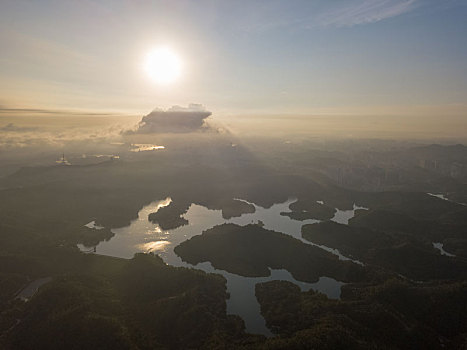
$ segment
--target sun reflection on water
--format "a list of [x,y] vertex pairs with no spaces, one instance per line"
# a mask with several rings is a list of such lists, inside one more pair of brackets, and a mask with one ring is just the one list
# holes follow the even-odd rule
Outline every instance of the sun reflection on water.
[[136,244],[136,248],[146,253],[153,252],[157,252],[166,251],[167,247],[171,243],[168,241],[154,241],[146,243],[137,245]]
[[131,144],[132,149],[129,151],[134,152],[138,152],[149,151],[160,150],[165,149],[165,146],[160,145],[148,144]]

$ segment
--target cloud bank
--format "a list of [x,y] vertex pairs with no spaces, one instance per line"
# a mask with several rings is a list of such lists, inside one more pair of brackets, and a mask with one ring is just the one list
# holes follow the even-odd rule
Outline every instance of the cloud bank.
[[190,104],[188,107],[174,106],[166,110],[156,109],[149,114],[143,117],[136,130],[128,133],[148,134],[146,133],[183,133],[196,131],[205,128],[205,119],[209,117],[212,113],[206,110],[205,107],[199,104]]
[[124,132],[133,128],[138,117],[133,115],[122,115],[107,113],[103,113],[72,111],[61,111],[41,109],[28,109],[0,108],[0,153],[5,149],[49,146],[54,147],[62,147],[66,144],[76,142],[107,142],[114,139],[119,139]]

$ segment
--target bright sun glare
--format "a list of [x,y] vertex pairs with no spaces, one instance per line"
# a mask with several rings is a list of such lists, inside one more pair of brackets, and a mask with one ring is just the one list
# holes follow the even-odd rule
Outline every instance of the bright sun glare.
[[159,84],[164,85],[175,82],[181,76],[182,64],[178,55],[168,48],[157,48],[148,53],[144,65],[144,69],[148,77],[153,81]]

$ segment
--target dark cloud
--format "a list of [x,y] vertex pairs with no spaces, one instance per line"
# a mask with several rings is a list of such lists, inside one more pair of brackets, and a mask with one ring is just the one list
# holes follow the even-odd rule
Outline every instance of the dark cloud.
[[128,133],[138,133],[142,134],[151,133],[183,133],[196,131],[205,128],[205,119],[209,117],[212,113],[208,111],[201,104],[190,104],[188,107],[174,106],[166,110],[157,109],[142,118],[136,130]]

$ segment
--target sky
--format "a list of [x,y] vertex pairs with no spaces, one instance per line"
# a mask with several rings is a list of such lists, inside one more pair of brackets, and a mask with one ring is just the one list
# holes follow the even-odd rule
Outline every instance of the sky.
[[[218,114],[274,114],[278,113],[305,114],[448,115],[467,116],[467,0],[296,0],[171,0],[149,1],[144,0],[80,1],[48,0],[0,0],[0,110],[27,109],[109,111],[120,113],[143,113],[158,108],[199,103]],[[151,81],[143,69],[144,59],[151,50],[158,47],[168,47],[179,56],[183,66],[180,78],[174,83],[161,86]]]

